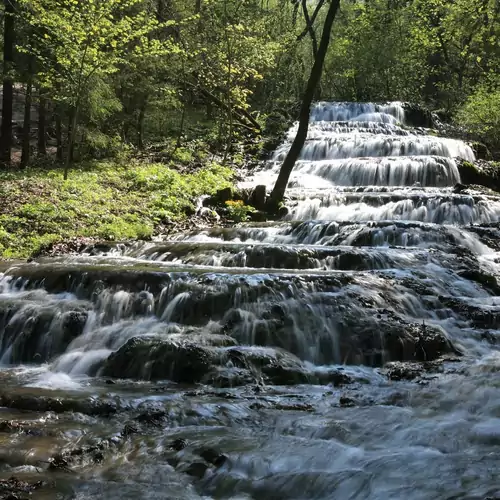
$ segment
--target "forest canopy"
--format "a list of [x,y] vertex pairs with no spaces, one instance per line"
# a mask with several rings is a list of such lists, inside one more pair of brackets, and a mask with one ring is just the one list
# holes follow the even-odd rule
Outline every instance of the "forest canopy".
[[[3,16],[3,115],[0,153],[4,166],[11,162],[13,148],[23,149],[22,167],[33,161],[33,150],[37,158],[46,157],[52,144],[56,158],[68,168],[73,159],[104,158],[160,143],[175,149],[196,138],[203,146],[234,154],[234,145],[242,138],[268,134],[295,119],[318,45],[329,1],[276,0],[5,0]],[[499,149],[500,97],[499,1],[488,0],[343,0],[336,18],[316,99],[371,101],[403,100],[426,105],[451,119],[494,149]],[[13,116],[9,121],[9,100],[13,102]]]

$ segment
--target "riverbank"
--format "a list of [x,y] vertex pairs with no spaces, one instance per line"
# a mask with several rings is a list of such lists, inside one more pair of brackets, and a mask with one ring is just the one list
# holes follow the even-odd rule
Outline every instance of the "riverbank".
[[117,240],[150,239],[156,234],[173,230],[195,212],[197,199],[204,194],[213,195],[217,190],[231,186],[235,174],[232,168],[209,160],[194,167],[180,169],[175,166],[134,160],[125,163],[109,162],[88,162],[71,171],[68,181],[63,180],[60,166],[0,172],[0,259],[27,258],[63,241],[76,243],[90,239]]

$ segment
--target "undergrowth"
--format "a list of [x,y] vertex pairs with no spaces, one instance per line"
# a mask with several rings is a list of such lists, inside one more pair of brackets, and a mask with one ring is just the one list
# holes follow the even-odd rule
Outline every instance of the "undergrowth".
[[231,185],[232,169],[213,163],[208,163],[194,173],[183,174],[162,164],[134,163],[124,165],[108,162],[92,162],[72,170],[67,181],[63,181],[60,168],[33,168],[23,171],[0,171],[0,258],[23,258],[28,257],[47,245],[73,237],[94,237],[108,240],[149,239],[159,225],[169,220],[180,220],[194,211],[196,198],[203,194],[212,194],[220,189]]

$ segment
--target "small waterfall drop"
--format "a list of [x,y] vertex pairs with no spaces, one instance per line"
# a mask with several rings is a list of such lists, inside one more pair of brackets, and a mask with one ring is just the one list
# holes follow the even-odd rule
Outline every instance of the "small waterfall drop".
[[[2,268],[0,279],[0,373],[6,385],[0,393],[0,403],[15,408],[12,419],[20,419],[18,410],[30,410],[50,431],[39,435],[23,431],[30,422],[1,423],[0,432],[16,430],[6,447],[32,459],[33,464],[48,463],[46,442],[63,457],[86,456],[83,447],[67,452],[70,440],[107,435],[87,449],[98,452],[90,485],[79,478],[72,483],[78,498],[92,498],[109,488],[118,499],[129,486],[130,498],[185,498],[313,498],[398,499],[496,498],[499,491],[500,307],[500,196],[471,189],[453,189],[460,179],[456,158],[475,159],[471,148],[463,142],[438,136],[435,131],[408,126],[402,103],[319,103],[312,107],[309,134],[286,190],[290,211],[284,220],[189,231],[159,241],[98,245],[75,256],[39,259]],[[268,162],[248,176],[240,187],[272,186],[297,129],[295,124]],[[201,466],[202,479],[189,482]],[[219,446],[225,454],[213,456]],[[81,470],[88,476],[89,462]]]

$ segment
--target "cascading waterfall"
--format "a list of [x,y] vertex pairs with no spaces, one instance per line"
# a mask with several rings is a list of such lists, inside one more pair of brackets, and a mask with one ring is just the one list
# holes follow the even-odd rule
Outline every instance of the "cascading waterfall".
[[[44,432],[9,435],[8,446],[20,452],[21,475],[48,461],[46,440],[51,438],[52,449],[62,453],[74,439],[106,438],[89,480],[85,464],[68,480],[78,498],[232,498],[401,499],[495,498],[500,492],[499,420],[500,270],[500,197],[471,189],[454,192],[460,177],[455,158],[474,159],[472,149],[461,141],[441,137],[429,129],[408,127],[402,103],[318,103],[312,108],[309,135],[291,178],[287,194],[291,211],[284,221],[191,231],[158,242],[97,245],[76,256],[47,258],[3,268],[0,280],[0,372],[5,381],[0,404],[14,408],[11,419],[19,419],[18,409],[31,410]],[[271,158],[240,186],[272,185],[297,129],[295,124]],[[209,469],[192,479],[201,459]],[[214,455],[213,447],[222,449],[224,460]],[[61,413],[61,424],[52,414]]]

